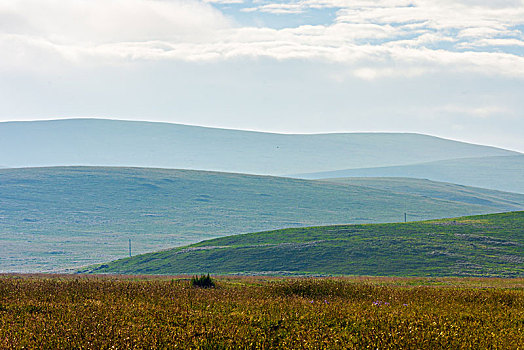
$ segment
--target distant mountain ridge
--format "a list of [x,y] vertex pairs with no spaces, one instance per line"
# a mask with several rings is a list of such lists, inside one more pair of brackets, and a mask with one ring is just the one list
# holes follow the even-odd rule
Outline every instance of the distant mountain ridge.
[[513,156],[468,158],[439,161],[399,166],[353,169],[294,175],[293,177],[308,179],[323,179],[357,177],[404,177],[424,179],[492,189],[509,192],[524,193],[524,155],[517,155]]
[[95,119],[68,119],[60,120],[0,123],[0,164],[9,167],[67,166],[76,165],[99,166],[123,166],[188,169],[271,175],[280,175],[328,171],[342,169],[392,166],[458,158],[515,155],[519,153],[493,147],[476,145],[419,134],[386,133],[306,134],[279,134],[211,128],[165,123]]

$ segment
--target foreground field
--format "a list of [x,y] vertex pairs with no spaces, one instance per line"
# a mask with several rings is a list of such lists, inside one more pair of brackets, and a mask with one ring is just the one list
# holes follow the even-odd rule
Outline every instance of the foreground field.
[[95,349],[162,348],[301,348],[310,349],[333,348],[422,348],[426,349],[451,348],[485,348],[518,349],[524,347],[524,279],[467,279],[449,278],[433,279],[411,278],[280,279],[246,277],[223,277],[218,279],[216,289],[199,289],[191,287],[187,278],[90,277],[78,276],[41,276],[5,275],[0,278],[0,348],[35,348],[42,349],[75,348]]

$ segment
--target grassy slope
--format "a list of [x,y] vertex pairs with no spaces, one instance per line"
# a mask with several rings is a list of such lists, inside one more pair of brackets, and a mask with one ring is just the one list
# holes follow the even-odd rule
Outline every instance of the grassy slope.
[[209,272],[214,273],[285,274],[386,275],[407,276],[488,276],[509,277],[524,276],[524,212],[517,212],[410,223],[338,226],[299,228],[232,236],[203,242],[186,247],[153,253],[116,261],[87,270],[95,273],[167,274]]
[[[6,169],[0,171],[0,271],[46,271],[79,266],[126,257],[128,238],[132,239],[133,253],[137,254],[192,243],[219,236],[290,227],[355,223],[394,222],[403,220],[403,213],[407,209],[411,220],[516,210],[524,208],[524,196],[492,192],[491,201],[486,202],[484,193],[479,194],[479,203],[472,204],[471,196],[466,198],[465,202],[436,199],[357,186],[283,178],[193,171],[129,168],[58,167],[54,168]],[[507,202],[517,199],[515,206]]]
[[13,167],[68,165],[127,166],[211,170],[244,173],[267,174],[284,174],[314,172],[340,169],[398,165],[453,158],[510,155],[516,152],[464,143],[418,134],[380,133],[321,134],[313,135],[288,135],[209,128],[162,123],[83,119],[69,120],[0,123],[0,164]]
[[471,158],[439,161],[401,166],[355,169],[297,175],[297,177],[309,179],[319,179],[353,177],[401,177],[420,178],[447,182],[511,192],[524,193],[524,154],[514,156],[490,157]]

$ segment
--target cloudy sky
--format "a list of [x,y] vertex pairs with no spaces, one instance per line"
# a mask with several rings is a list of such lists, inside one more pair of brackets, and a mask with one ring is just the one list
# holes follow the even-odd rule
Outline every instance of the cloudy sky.
[[0,121],[92,117],[160,121],[230,128],[292,133],[386,131],[416,132],[524,151],[524,0],[308,0],[286,1],[240,0],[0,0]]

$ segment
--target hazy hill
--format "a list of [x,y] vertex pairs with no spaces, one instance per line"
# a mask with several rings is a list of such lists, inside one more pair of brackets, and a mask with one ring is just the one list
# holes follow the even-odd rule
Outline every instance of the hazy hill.
[[[447,199],[436,193],[432,194],[438,198],[388,191],[382,189],[335,183],[263,176],[182,170],[135,168],[71,167],[0,169],[0,271],[45,271],[85,265],[126,256],[130,237],[134,254],[187,244],[214,237],[249,232],[291,227],[334,224],[394,222],[403,220],[405,210],[410,220],[517,210],[524,208],[524,196],[480,189],[463,189],[468,192],[461,198]],[[441,188],[440,192],[449,192],[447,185],[427,184]]]
[[361,178],[355,177],[347,178],[334,178],[319,180],[373,188],[391,192],[406,193],[432,198],[436,198],[472,204],[489,205],[497,204],[495,205],[507,205],[516,208],[519,204],[523,195],[516,193],[504,192],[482,188],[472,187],[450,183],[433,181],[425,179],[394,177],[365,177]]
[[354,177],[406,177],[427,179],[493,189],[511,192],[524,193],[524,155],[517,155],[513,156],[485,157],[447,160],[400,166],[352,169],[295,175],[296,177],[308,179],[320,179]]
[[314,172],[343,169],[411,164],[421,162],[456,158],[511,155],[516,153],[501,149],[458,142],[420,134],[374,133],[323,134],[311,135],[289,135],[208,128],[173,124],[95,119],[72,119],[65,120],[0,123],[0,164],[10,167],[24,167],[70,165],[127,166],[194,169],[272,175]]
[[524,277],[524,211],[509,213],[431,221],[391,224],[355,225],[299,228],[232,236],[206,241],[186,247],[137,256],[86,269],[82,272],[107,273],[156,274],[206,273],[223,274],[231,273],[262,274],[314,274],[404,276],[479,276]]

